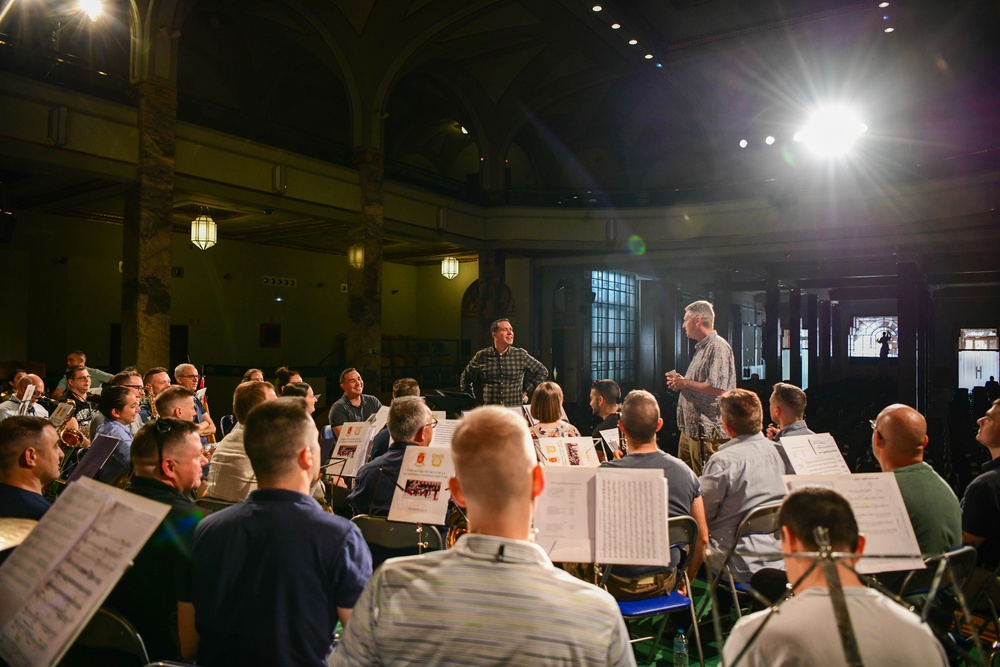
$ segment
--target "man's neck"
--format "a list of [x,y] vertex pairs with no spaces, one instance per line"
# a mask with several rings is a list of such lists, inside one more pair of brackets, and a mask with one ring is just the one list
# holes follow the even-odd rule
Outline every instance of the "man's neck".
[[511,346],[502,341],[495,342],[494,347],[498,354],[501,355],[505,354]]
[[618,408],[617,404],[608,406],[608,405],[602,406],[599,410],[598,416],[603,420],[606,420],[609,416],[618,412]]
[[294,475],[289,477],[274,479],[258,478],[258,489],[273,489],[295,491],[303,494],[308,495],[310,491],[311,485],[310,481],[303,475]]
[[[819,564],[795,587],[794,592],[800,594],[811,588],[830,588],[823,569]],[[837,568],[839,575],[841,586],[845,588],[864,587],[856,574],[844,565],[838,563]],[[798,567],[788,569],[788,581],[793,584],[801,575],[802,569]],[[799,561],[800,565],[806,561]]]
[[74,390],[70,388],[70,394],[75,398],[80,401],[86,401],[86,394],[82,395],[78,393]]
[[805,421],[801,418],[791,418],[790,420],[786,420],[783,418],[779,420],[779,425],[780,429],[784,429],[800,421]]
[[987,447],[988,451],[989,451],[993,460],[1000,458],[1000,443],[995,448]]
[[31,474],[17,477],[0,479],[0,482],[20,489],[42,495],[42,485],[41,480]]
[[478,512],[474,509],[468,508],[467,512],[470,533],[488,535],[509,539],[528,541],[531,534],[531,511],[527,507],[520,511],[509,509],[502,514],[494,512]]
[[696,343],[700,343],[706,338],[713,333],[715,333],[715,329],[709,329],[705,330],[700,330],[695,332],[695,337]]
[[359,407],[362,403],[362,394],[358,394],[357,396],[353,397],[347,396],[348,401],[352,404]]
[[659,450],[655,441],[650,443],[635,444],[630,440],[626,438],[628,451],[629,454],[643,454],[652,453]]

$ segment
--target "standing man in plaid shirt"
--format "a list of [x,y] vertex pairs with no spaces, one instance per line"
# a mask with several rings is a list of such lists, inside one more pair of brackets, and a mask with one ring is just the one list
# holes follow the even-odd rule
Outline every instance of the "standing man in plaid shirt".
[[[460,384],[462,391],[468,391],[484,403],[514,406],[524,404],[537,385],[547,378],[548,372],[542,363],[533,357],[524,349],[513,346],[514,335],[512,325],[508,319],[502,318],[493,322],[490,328],[494,344],[476,353],[462,374]],[[477,394],[476,389],[481,385],[481,393]]]

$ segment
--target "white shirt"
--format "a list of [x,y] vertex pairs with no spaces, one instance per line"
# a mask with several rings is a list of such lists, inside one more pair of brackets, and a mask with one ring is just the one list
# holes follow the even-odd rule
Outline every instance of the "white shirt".
[[236,502],[242,501],[257,488],[256,477],[244,447],[243,440],[244,431],[242,425],[237,423],[231,432],[220,441],[210,463],[207,481],[207,497]]

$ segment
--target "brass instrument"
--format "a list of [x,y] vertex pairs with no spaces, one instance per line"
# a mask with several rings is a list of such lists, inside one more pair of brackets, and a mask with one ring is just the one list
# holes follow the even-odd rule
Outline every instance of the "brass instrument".
[[68,424],[64,424],[56,430],[61,445],[67,448],[74,449],[86,446],[86,440],[83,434],[80,430],[68,427]]
[[158,414],[156,409],[155,402],[154,398],[152,394],[150,385],[146,385],[144,388],[144,392],[147,402],[150,407],[150,412],[151,420],[155,420],[158,419]]
[[467,517],[463,511],[456,505],[453,502],[449,504],[449,510],[446,522],[448,529],[445,538],[445,549],[451,549],[462,535],[468,532],[468,522]]

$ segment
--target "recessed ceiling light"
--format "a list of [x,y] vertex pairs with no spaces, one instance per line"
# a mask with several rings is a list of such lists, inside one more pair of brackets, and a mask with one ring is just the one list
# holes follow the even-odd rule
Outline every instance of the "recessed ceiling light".
[[639,42],[635,39],[631,39],[627,42],[631,45],[637,45],[638,43]]
[[768,145],[773,145],[775,141],[775,137],[768,135],[765,139],[765,143]]
[[602,6],[600,5],[595,5],[591,8],[594,12],[598,12],[602,11]]
[[656,67],[658,68],[662,68],[662,64],[660,63],[656,63]]
[[740,148],[745,148],[749,145],[748,144],[747,140],[743,139],[741,139],[739,143]]
[[644,56],[646,58],[644,59],[651,60],[653,57],[653,55],[648,53]]
[[460,126],[461,133],[464,135],[468,135],[469,133],[467,129],[463,126]]
[[885,34],[886,33],[890,33],[894,32],[894,28],[892,27],[888,27],[884,29]]
[[620,29],[621,25],[620,23],[613,23],[612,22],[611,27],[613,30],[617,30]]
[[890,3],[888,2],[882,2],[877,5],[881,8],[883,8],[888,7]]

